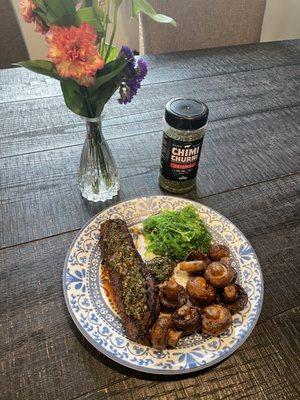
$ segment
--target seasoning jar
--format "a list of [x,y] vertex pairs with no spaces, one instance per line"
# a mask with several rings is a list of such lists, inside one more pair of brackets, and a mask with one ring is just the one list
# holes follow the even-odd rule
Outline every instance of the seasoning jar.
[[203,139],[207,124],[208,114],[208,107],[203,103],[199,101],[191,99],[178,98],[169,101],[166,106],[165,113],[163,138],[162,145],[161,166],[159,180],[160,186],[166,191],[174,193],[184,193],[188,192],[194,188],[196,184],[196,178]]

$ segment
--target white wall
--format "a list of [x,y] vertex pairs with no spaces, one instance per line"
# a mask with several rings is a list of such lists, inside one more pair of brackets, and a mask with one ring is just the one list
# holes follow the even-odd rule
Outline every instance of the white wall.
[[[291,39],[300,38],[300,0],[267,0],[265,15],[262,28],[261,41],[267,41]],[[33,24],[28,24],[23,21],[20,15],[19,8],[19,0],[10,0],[13,4],[16,13],[18,17],[22,32],[31,58],[36,59],[46,58],[46,45],[41,35],[35,32]],[[129,9],[129,2],[126,0],[122,6],[122,12],[120,16],[117,34],[116,35],[116,43],[119,47],[123,44],[127,44],[133,48],[138,49],[138,21],[135,19],[128,24],[130,18]]]
[[262,28],[261,39],[262,42],[269,41],[281,40],[290,39],[295,39],[300,38],[300,0],[268,0],[267,2],[263,24]]
[[10,0],[12,3],[19,22],[24,39],[31,59],[41,59],[46,58],[47,51],[47,47],[45,42],[40,34],[34,31],[34,24],[25,23],[20,14],[19,0]]

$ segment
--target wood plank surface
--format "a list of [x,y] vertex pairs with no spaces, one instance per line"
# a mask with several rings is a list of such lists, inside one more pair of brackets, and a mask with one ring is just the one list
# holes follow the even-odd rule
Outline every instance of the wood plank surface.
[[[295,305],[299,299],[300,292],[297,288],[299,284],[298,264],[292,261],[300,258],[300,250],[297,240],[300,236],[299,225],[300,218],[297,214],[297,192],[300,180],[297,176],[293,176],[274,180],[227,192],[210,196],[202,199],[201,203],[213,208],[231,220],[248,238],[256,251],[261,262],[266,283],[266,298],[272,297],[273,301],[263,307],[262,316],[264,320]],[[9,302],[9,310],[23,306],[23,302],[27,296],[29,303],[32,297],[33,288],[40,279],[30,279],[42,274],[46,274],[45,278],[54,290],[56,294],[61,292],[61,285],[57,283],[61,278],[61,272],[65,256],[71,240],[78,231],[41,240],[1,250],[2,257],[1,268],[2,283],[9,282],[14,291],[3,290],[0,311],[4,312]],[[52,284],[48,271],[47,263],[53,264],[53,257],[60,255],[59,261],[55,263],[58,280]],[[46,295],[52,297],[48,287],[43,284],[41,288],[41,296]],[[45,258],[35,263],[35,258],[39,256],[40,252]],[[40,241],[42,248],[47,250],[38,250]],[[15,298],[14,294],[18,292],[19,296]],[[281,280],[279,275],[284,272]],[[21,250],[22,256],[17,256]],[[26,265],[20,266],[25,261]],[[290,290],[286,290],[287,284]],[[49,261],[45,260],[48,255]],[[32,266],[28,265],[33,261]],[[51,250],[47,247],[51,245]]]
[[[209,120],[213,121],[238,116],[296,106],[300,105],[300,66],[295,65],[284,67],[276,67],[265,70],[257,70],[210,77],[179,81],[175,85],[172,81],[159,85],[144,86],[140,89],[139,96],[134,99],[132,103],[125,106],[119,105],[115,97],[107,104],[106,115],[106,126],[112,126],[122,124],[126,127],[127,123],[136,123],[147,126],[152,117],[162,119],[165,105],[171,98],[180,96],[193,97],[206,102],[210,110]],[[64,105],[63,97],[57,97],[37,99],[5,104],[0,104],[0,129],[2,133],[0,137],[0,157],[21,153],[49,149],[61,146],[60,142],[65,143],[70,137],[65,131],[70,132],[70,125],[76,124],[82,126],[83,122]],[[117,128],[114,138],[123,136],[122,131]],[[74,138],[78,139],[76,133],[80,128],[76,127]],[[71,140],[67,145],[71,145],[75,142]]]
[[203,147],[197,189],[185,195],[217,210],[235,223],[251,242],[260,260],[265,282],[264,304],[258,324],[248,339],[236,353],[217,366],[204,371],[179,377],[155,376],[132,371],[109,360],[94,349],[77,330],[64,303],[61,278],[65,254],[75,234],[91,216],[113,203],[95,205],[85,202],[79,195],[76,177],[80,154],[85,134],[83,121],[64,106],[58,82],[22,69],[0,71],[0,256],[0,332],[0,397],[6,400],[131,400],[244,399],[275,400],[300,398],[300,375],[299,368],[300,294],[299,290],[300,228],[297,206],[299,197],[298,154],[297,140],[300,122],[299,67],[300,40],[295,40],[170,54],[147,57],[151,69],[137,97],[129,106],[119,106],[114,97],[107,105],[104,132],[119,166],[122,186],[118,200],[161,193],[157,183],[160,152],[163,110],[166,102],[173,97],[184,96],[197,98],[206,102],[210,109],[210,121]]
[[[143,85],[150,85],[163,82],[224,74],[235,72],[271,68],[269,67],[291,65],[299,63],[299,58],[300,40],[290,40],[292,41],[277,42],[258,44],[252,44],[245,46],[234,46],[225,48],[209,49],[205,49],[180,53],[172,53],[156,56],[144,56],[149,64],[149,71]],[[47,77],[20,68],[13,72],[9,69],[0,71],[0,102],[7,102],[55,96],[60,93],[60,89],[59,82]],[[10,93],[15,93],[12,100]]]
[[[29,338],[22,334],[22,322],[16,326],[20,335],[10,338],[9,342],[15,344],[9,355],[10,370],[4,367],[8,357],[5,353],[1,354],[0,368],[4,375],[2,393],[5,400],[33,399],[88,400],[158,399],[165,400],[196,399],[275,399],[296,399],[298,393],[299,371],[297,367],[299,327],[299,308],[286,311],[269,320],[259,323],[253,333],[237,352],[216,367],[202,372],[179,377],[159,377],[136,372],[120,367],[93,349],[75,328],[66,313],[65,306],[50,301],[48,306],[56,309],[49,321],[49,311],[40,305],[30,310],[30,318],[27,318],[28,323],[35,324],[36,328]],[[50,326],[56,326],[54,337],[49,330]],[[8,375],[8,371],[14,371],[13,375]]]
[[[299,225],[295,215],[296,209],[296,183],[294,178],[289,177],[205,198],[204,203],[218,210],[232,220],[247,236],[256,250],[262,266],[265,282],[265,301],[258,327],[238,352],[228,360],[204,374],[195,374],[183,380],[153,383],[154,377],[138,374],[117,366],[99,354],[83,339],[70,318],[64,303],[61,285],[61,274],[65,255],[75,233],[69,233],[0,251],[1,263],[1,291],[0,322],[4,336],[0,346],[0,371],[8,374],[1,385],[4,389],[5,399],[101,399],[120,399],[125,393],[138,399],[146,398],[177,399],[203,395],[206,399],[234,398],[235,386],[239,388],[239,396],[273,396],[281,394],[290,398],[294,395],[299,372],[292,366],[295,362],[297,333],[295,323],[298,312],[289,310],[299,303],[299,281],[298,268],[294,261],[300,258],[298,242],[300,238]],[[271,380],[265,379],[275,367]],[[172,397],[174,390],[178,390],[177,397]],[[286,368],[291,368],[291,373],[287,374]],[[276,385],[282,385],[279,392]]]
[[[0,170],[4,172],[0,182],[1,216],[3,229],[0,244],[4,247],[80,228],[92,214],[103,206],[90,207],[81,199],[77,184],[77,171],[81,149],[81,145],[8,158],[0,159]],[[293,109],[253,115],[211,123],[203,146],[199,176],[197,198],[293,173],[297,168],[297,155],[296,136],[298,131],[297,124],[300,109]],[[109,144],[118,163],[121,179],[121,192],[118,200],[148,194],[161,193],[157,181],[160,159],[161,131],[111,140]]]

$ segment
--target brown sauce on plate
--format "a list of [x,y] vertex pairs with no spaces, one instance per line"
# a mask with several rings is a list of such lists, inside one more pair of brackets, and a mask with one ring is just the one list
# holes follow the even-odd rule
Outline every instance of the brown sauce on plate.
[[102,267],[100,277],[101,283],[107,298],[112,309],[117,313],[118,313],[118,309],[115,297],[112,289],[110,284],[109,277],[105,269],[105,268]]

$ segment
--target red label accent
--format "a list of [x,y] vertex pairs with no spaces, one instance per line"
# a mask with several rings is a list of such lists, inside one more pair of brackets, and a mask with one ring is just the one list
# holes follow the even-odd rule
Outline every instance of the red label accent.
[[195,163],[187,164],[183,164],[171,163],[170,166],[172,169],[188,169],[193,168],[197,166],[197,165],[196,161]]

